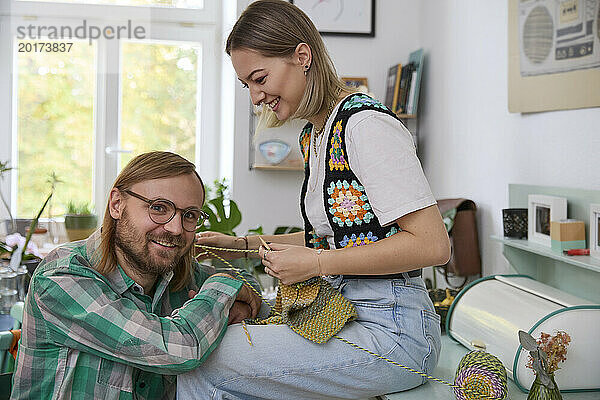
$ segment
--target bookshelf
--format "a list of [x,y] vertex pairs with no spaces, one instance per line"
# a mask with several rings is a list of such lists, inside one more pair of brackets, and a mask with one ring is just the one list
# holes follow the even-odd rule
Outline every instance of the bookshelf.
[[424,49],[421,48],[410,53],[408,61],[404,63],[399,63],[388,68],[387,73],[385,96],[385,105],[394,112],[401,118],[411,119],[416,117],[419,101],[419,94],[421,86],[421,79],[423,74],[424,56]]
[[395,113],[398,118],[402,120],[405,125],[410,132],[412,136],[414,145],[418,153],[418,116],[419,115],[415,114]]
[[385,103],[406,126],[411,133],[415,146],[418,151],[418,116],[419,94],[420,90],[424,59],[424,51],[422,48],[410,53],[407,63],[399,64],[390,67],[387,74]]
[[304,171],[304,168],[301,166],[289,166],[267,165],[258,165],[254,164],[251,169],[264,170],[269,171],[271,170],[276,171],[274,170],[283,171]]
[[417,114],[410,114],[396,113],[397,117],[401,119],[415,119],[417,118]]

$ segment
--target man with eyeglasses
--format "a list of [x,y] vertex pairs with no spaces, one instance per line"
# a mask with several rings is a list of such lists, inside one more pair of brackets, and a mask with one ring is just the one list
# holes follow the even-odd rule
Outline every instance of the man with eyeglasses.
[[257,315],[262,304],[259,296],[235,274],[218,273],[210,267],[202,266],[193,259],[195,229],[208,216],[201,210],[204,200],[204,187],[194,165],[178,155],[167,152],[151,152],[135,157],[121,172],[110,193],[102,227],[86,240],[71,243],[53,250],[40,264],[33,276],[25,304],[23,324],[11,398],[152,399],[175,398],[176,374],[188,372],[201,364],[221,340],[228,325]]

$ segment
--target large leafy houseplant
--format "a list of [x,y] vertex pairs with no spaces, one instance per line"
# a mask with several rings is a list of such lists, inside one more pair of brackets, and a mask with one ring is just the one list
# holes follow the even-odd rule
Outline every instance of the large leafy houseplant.
[[[208,218],[203,225],[197,228],[196,232],[212,231],[221,233],[232,236],[238,236],[234,230],[242,222],[242,215],[236,202],[230,198],[229,188],[225,179],[213,181],[213,186],[205,185],[206,195],[208,199],[202,209],[208,214]],[[255,275],[256,266],[260,265],[260,260],[252,258],[243,258],[228,261],[236,268],[244,269]],[[263,234],[262,227],[249,230],[247,234]],[[213,265],[221,267],[226,267],[220,260],[213,259]]]
[[205,184],[206,196],[208,199],[202,209],[209,215],[206,223],[198,228],[196,232],[213,231],[235,236],[236,234],[234,230],[242,221],[242,215],[236,202],[230,199],[228,186],[224,178],[223,180],[214,180],[214,187]]

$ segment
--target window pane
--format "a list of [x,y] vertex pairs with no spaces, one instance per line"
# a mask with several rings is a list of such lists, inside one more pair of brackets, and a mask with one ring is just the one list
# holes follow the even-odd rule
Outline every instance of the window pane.
[[143,43],[124,41],[122,45],[122,60],[121,83],[122,98],[121,119],[121,148],[133,151],[131,154],[122,154],[120,161],[121,169],[134,156],[140,153],[153,150],[162,150],[176,152],[194,163],[195,156],[197,89],[199,54],[199,46],[175,43]]
[[204,9],[204,0],[18,0],[21,1],[37,1],[55,3],[65,3],[88,4],[102,4],[111,5],[134,6],[158,6],[180,8],[187,8]]
[[[73,45],[68,52],[49,52],[43,51],[17,52],[18,95],[17,112],[18,173],[17,194],[17,216],[31,219],[41,206],[49,190],[47,179],[53,170],[63,182],[57,188],[52,204],[52,215],[63,214],[68,201],[90,202],[92,198],[93,153],[93,115],[95,76],[95,45],[90,46],[87,42],[70,41]],[[17,48],[22,45],[24,50],[34,50],[37,41],[19,41]],[[67,43],[60,41],[50,41],[58,44]]]

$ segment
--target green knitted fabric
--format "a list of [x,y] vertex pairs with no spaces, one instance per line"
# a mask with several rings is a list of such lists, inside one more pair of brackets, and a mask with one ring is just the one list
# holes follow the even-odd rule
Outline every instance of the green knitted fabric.
[[343,328],[346,322],[353,320],[358,316],[352,303],[344,297],[326,281],[319,277],[291,285],[279,285],[274,311],[279,314],[257,322],[259,324],[286,324],[297,333],[305,338],[317,343],[324,343]]

